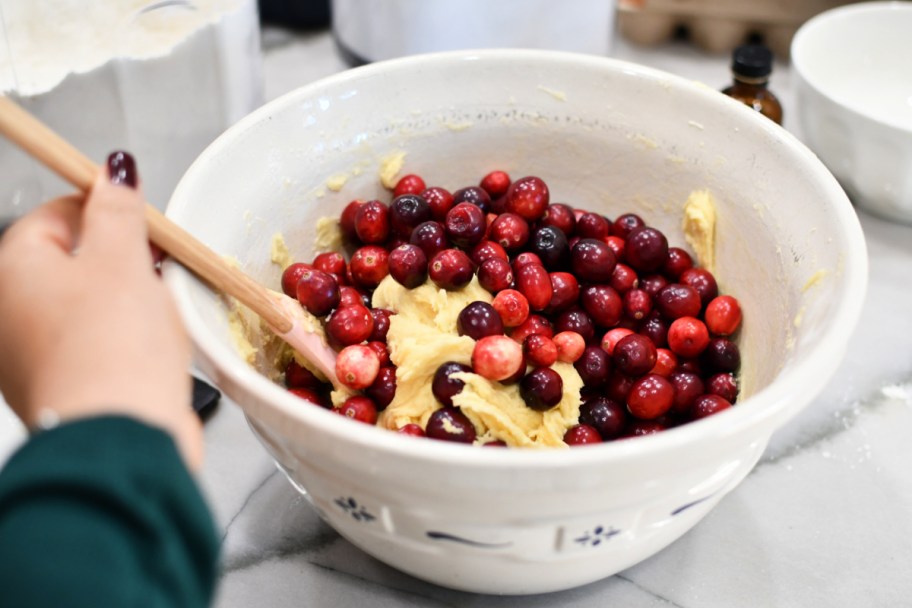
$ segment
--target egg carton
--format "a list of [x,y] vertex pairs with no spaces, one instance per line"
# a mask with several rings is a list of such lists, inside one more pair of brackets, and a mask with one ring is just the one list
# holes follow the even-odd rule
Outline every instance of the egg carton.
[[632,42],[647,46],[654,46],[672,37],[682,28],[686,30],[690,40],[701,49],[713,53],[731,52],[737,46],[758,37],[779,57],[788,58],[790,42],[798,28],[809,18],[821,12],[850,2],[843,0],[619,0],[617,17],[619,33]]

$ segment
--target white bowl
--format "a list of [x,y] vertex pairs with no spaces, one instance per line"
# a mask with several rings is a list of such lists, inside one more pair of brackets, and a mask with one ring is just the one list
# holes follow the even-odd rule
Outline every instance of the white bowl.
[[826,11],[807,21],[796,34],[791,45],[792,64],[797,78],[796,90],[798,115],[808,144],[837,177],[855,202],[861,207],[881,216],[912,223],[912,57],[912,4],[905,2],[865,2]]
[[[489,51],[417,56],[353,69],[297,90],[254,112],[211,145],[188,171],[169,204],[168,215],[219,252],[240,260],[243,268],[265,284],[277,287],[281,270],[270,262],[270,238],[284,232],[292,250],[309,257],[315,220],[336,213],[353,198],[389,197],[378,184],[377,167],[391,153],[405,152],[405,172],[417,172],[433,183],[455,189],[498,167],[514,175],[537,174],[548,181],[553,198],[615,216],[633,210],[682,245],[681,207],[692,190],[708,187],[718,200],[718,277],[722,291],[739,296],[746,318],[740,338],[743,363],[743,398],[729,411],[652,436],[571,450],[490,450],[410,438],[355,422],[304,403],[246,365],[234,350],[221,300],[175,264],[164,272],[199,351],[199,364],[246,413],[254,431],[288,477],[336,530],[368,553],[411,574],[442,585],[476,592],[522,594],[564,589],[609,576],[659,551],[697,523],[756,464],[772,433],[811,401],[837,367],[860,311],[866,285],[866,249],[856,215],[839,184],[812,153],[786,131],[737,102],[696,83],[626,62],[548,51]],[[339,193],[325,187],[328,179],[337,184],[348,179]]]

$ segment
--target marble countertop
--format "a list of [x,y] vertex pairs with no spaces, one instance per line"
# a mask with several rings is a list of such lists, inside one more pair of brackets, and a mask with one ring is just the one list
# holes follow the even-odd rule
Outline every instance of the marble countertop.
[[[860,213],[870,255],[870,285],[861,321],[851,338],[845,361],[828,386],[809,408],[775,436],[755,470],[688,534],[655,556],[611,578],[566,592],[521,598],[481,596],[440,588],[405,575],[360,552],[327,526],[284,478],[252,435],[239,408],[225,398],[206,425],[207,461],[201,480],[223,534],[223,569],[216,607],[355,606],[601,606],[650,607],[815,606],[840,607],[909,605],[912,594],[912,480],[912,440],[912,287],[912,229]],[[267,101],[306,83],[346,68],[328,32],[295,34],[268,27],[263,31],[265,92]],[[728,57],[706,55],[682,42],[645,50],[616,39],[611,55],[675,73],[720,88],[728,83]],[[777,63],[770,86],[784,103],[786,127],[800,137],[788,63]],[[0,459],[20,435],[9,414],[0,411]]]

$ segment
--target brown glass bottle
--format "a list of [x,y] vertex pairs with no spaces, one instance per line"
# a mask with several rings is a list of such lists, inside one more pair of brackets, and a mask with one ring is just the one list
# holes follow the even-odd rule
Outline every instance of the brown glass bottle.
[[773,56],[771,51],[765,46],[757,44],[748,44],[736,48],[733,54],[731,67],[733,79],[733,83],[722,91],[726,95],[738,100],[766,116],[781,125],[783,112],[780,102],[773,93],[768,90],[769,77],[772,71]]

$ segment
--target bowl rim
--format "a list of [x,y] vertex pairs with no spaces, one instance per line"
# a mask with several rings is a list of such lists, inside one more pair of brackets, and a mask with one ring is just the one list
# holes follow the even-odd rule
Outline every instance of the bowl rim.
[[562,51],[515,49],[485,49],[424,54],[386,60],[346,70],[297,88],[261,106],[226,130],[196,158],[181,178],[170,199],[165,214],[179,223],[180,208],[188,203],[184,193],[210,160],[232,146],[246,130],[304,99],[319,96],[322,90],[383,74],[389,70],[408,70],[422,65],[469,61],[500,62],[508,61],[543,62],[556,66],[581,67],[648,79],[664,87],[682,87],[707,103],[741,113],[740,120],[752,122],[780,148],[787,148],[812,170],[809,174],[828,192],[834,214],[838,215],[843,239],[854,256],[847,256],[840,271],[848,288],[833,314],[834,331],[827,332],[812,346],[808,358],[782,370],[773,382],[730,409],[707,418],[632,441],[614,441],[578,449],[477,449],[447,442],[405,438],[400,434],[362,424],[354,424],[321,407],[300,407],[301,400],[250,367],[239,356],[207,330],[192,301],[190,288],[200,281],[171,259],[163,265],[163,275],[200,357],[207,357],[215,369],[229,370],[238,383],[281,416],[304,423],[312,431],[341,441],[353,447],[446,466],[458,461],[461,468],[510,471],[518,467],[544,470],[596,466],[679,450],[700,442],[731,437],[757,426],[764,426],[766,437],[799,409],[785,407],[795,398],[805,404],[821,391],[840,363],[850,335],[860,316],[867,286],[867,251],[859,219],[841,186],[821,162],[796,136],[736,101],[703,84],[664,71],[619,59]]
[[874,115],[858,104],[841,96],[828,93],[825,88],[811,72],[805,62],[808,39],[817,31],[833,22],[851,18],[863,13],[876,14],[899,12],[912,15],[912,3],[896,0],[860,2],[829,9],[812,17],[803,23],[796,32],[790,44],[791,61],[797,76],[822,97],[861,119],[870,121],[889,129],[893,128],[912,135],[912,124],[903,124],[892,118]]

